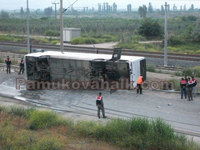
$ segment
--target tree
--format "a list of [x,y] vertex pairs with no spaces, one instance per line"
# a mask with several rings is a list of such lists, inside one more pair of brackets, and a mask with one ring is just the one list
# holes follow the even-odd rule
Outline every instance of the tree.
[[44,9],[44,14],[48,17],[50,17],[52,15],[53,11],[52,7],[49,7]]
[[143,36],[149,37],[156,36],[161,36],[162,32],[163,31],[161,26],[157,21],[150,18],[145,18],[141,24],[141,26],[139,28],[138,33]]
[[23,16],[24,15],[24,11],[22,6],[20,10],[20,15]]
[[197,17],[193,15],[190,15],[187,17],[188,21],[196,21],[197,19]]
[[196,23],[196,25],[194,29],[193,27],[191,34],[190,35],[193,40],[197,42],[200,42],[200,29],[199,31],[200,27],[200,19],[198,19]]
[[3,19],[8,19],[9,17],[9,13],[5,12],[6,11],[1,11],[0,18]]
[[198,18],[193,15],[190,15],[186,17],[187,16],[184,16],[182,17],[182,21],[196,21],[197,19]]
[[142,5],[144,6],[140,6],[138,10],[138,12],[141,18],[145,18],[147,13],[147,9],[146,5]]

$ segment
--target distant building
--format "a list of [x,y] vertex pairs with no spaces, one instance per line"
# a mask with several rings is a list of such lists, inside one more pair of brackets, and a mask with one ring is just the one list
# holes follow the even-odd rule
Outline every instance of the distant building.
[[117,4],[115,3],[113,3],[113,12],[117,12]]
[[132,11],[132,7],[131,4],[128,4],[127,7],[127,11],[130,12]]
[[80,37],[81,35],[81,29],[79,28],[63,28],[63,42],[70,43],[71,43],[72,39],[77,38],[75,37]]
[[101,12],[102,11],[100,2],[98,5],[98,12]]

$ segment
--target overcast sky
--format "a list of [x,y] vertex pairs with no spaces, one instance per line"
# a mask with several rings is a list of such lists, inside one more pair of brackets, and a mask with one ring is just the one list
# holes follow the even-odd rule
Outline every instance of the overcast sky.
[[[77,8],[81,9],[83,7],[89,7],[89,9],[93,7],[97,10],[98,6],[98,3],[103,4],[104,2],[108,2],[109,5],[111,5],[115,2],[117,4],[117,8],[120,9],[126,9],[128,4],[131,4],[133,9],[137,9],[140,7],[138,6],[144,5],[148,6],[149,2],[151,2],[154,9],[160,9],[160,6],[165,4],[166,1],[171,7],[172,8],[174,4],[176,5],[179,10],[180,8],[180,6],[186,4],[186,8],[189,9],[193,3],[195,8],[200,8],[200,0],[102,0],[77,0],[77,1],[73,6],[75,9]],[[25,9],[27,6],[27,0],[0,0],[0,10],[18,10],[22,7]],[[61,1],[59,0],[28,0],[29,2],[29,8],[32,9],[42,9],[53,6],[53,10],[55,5],[51,4],[54,2],[58,3]],[[67,0],[63,0],[63,7],[66,8],[70,6],[70,4],[74,3],[76,0]],[[57,7],[58,9],[60,6],[60,4],[58,4]]]

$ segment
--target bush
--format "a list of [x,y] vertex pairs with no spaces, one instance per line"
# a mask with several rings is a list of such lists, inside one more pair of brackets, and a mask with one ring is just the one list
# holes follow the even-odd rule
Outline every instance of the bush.
[[59,31],[49,30],[47,32],[46,30],[44,34],[47,36],[60,36],[60,32]]
[[4,63],[4,61],[1,57],[0,59],[0,63]]
[[184,69],[183,69],[182,73],[183,77],[184,75],[191,76],[192,76],[193,69],[191,68],[186,68]]
[[151,65],[147,64],[146,69],[147,71],[151,72],[155,72],[155,65],[149,64]]
[[88,136],[94,136],[96,128],[98,128],[98,125],[94,122],[90,122],[81,121],[77,122],[77,123],[75,127],[76,132],[77,131],[80,136],[85,136],[83,137]]
[[84,41],[84,44],[95,44],[99,42],[95,39],[93,38],[92,38],[86,38],[82,41]]
[[171,88],[174,88],[175,90],[176,91],[180,91],[180,80],[174,79],[172,79],[167,82],[172,82],[174,85],[175,86]]
[[76,44],[74,45],[79,44],[94,44],[99,42],[95,39],[93,38],[88,39],[90,38],[86,38],[78,37],[79,38],[74,38],[71,42],[71,44]]
[[182,73],[178,71],[176,71],[175,74],[177,76],[182,76]]
[[54,126],[60,125],[62,122],[62,121],[58,116],[58,115],[51,111],[31,111],[29,114],[29,128],[32,129],[36,129],[49,127]]
[[193,73],[195,73],[194,76],[196,77],[200,77],[200,67],[198,66],[191,68],[187,68],[183,69],[182,74],[183,76],[186,75],[191,77],[192,75],[193,77]]
[[132,39],[135,43],[135,41],[146,41],[146,38],[140,35],[134,35],[133,37],[132,35]]
[[6,110],[6,108],[4,106],[0,106],[0,113],[3,112],[7,111]]
[[144,18],[138,30],[138,34],[142,36],[144,36],[148,38],[153,37],[155,38],[157,35],[157,37],[162,35],[163,29],[162,31],[162,27],[157,20],[154,20],[150,18]]
[[18,51],[21,53],[27,53],[27,49],[22,49]]
[[52,40],[51,43],[53,45],[57,45],[55,44],[60,43],[60,41],[58,40]]
[[193,67],[196,69],[195,76],[196,77],[200,77],[200,67]]
[[27,150],[30,149],[28,150],[34,149],[34,145],[36,142],[36,138],[34,134],[33,134],[29,131],[25,130],[21,130],[15,131],[13,129],[12,134],[12,135],[7,137],[6,142],[7,143],[3,146],[7,149],[23,150]]
[[71,44],[75,44],[73,45],[79,44],[83,44],[84,42],[84,38],[78,37],[79,38],[74,38],[71,42]]
[[176,36],[171,36],[168,40],[168,44],[172,46],[177,45],[183,44],[184,43],[183,39]]
[[116,47],[127,49],[132,49],[133,48],[133,44],[129,43],[121,43],[116,45],[118,46]]
[[48,43],[49,43],[49,40],[47,39],[39,39],[39,44]]
[[109,40],[110,39],[111,41],[112,37],[111,35],[104,35],[100,38],[108,39]]
[[109,122],[104,126],[99,127],[96,129],[95,136],[97,139],[109,142],[121,148],[130,149],[162,149],[175,149],[177,150],[182,148],[180,147],[184,145],[186,141],[186,137],[181,137],[177,135],[175,135],[173,128],[169,125],[165,123],[160,119],[158,119],[154,121],[150,121],[146,118],[133,118],[129,120],[121,119],[116,119],[112,120]]
[[64,148],[64,144],[65,143],[61,142],[60,141],[58,138],[49,136],[45,136],[43,137],[35,144],[34,148],[37,150],[61,150]]
[[16,116],[25,117],[26,113],[26,109],[22,107],[10,107],[9,111],[8,109],[8,114],[11,114]]

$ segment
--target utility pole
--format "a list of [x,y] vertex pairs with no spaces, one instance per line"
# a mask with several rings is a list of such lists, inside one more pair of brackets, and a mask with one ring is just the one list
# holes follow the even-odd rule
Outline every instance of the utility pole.
[[165,4],[165,26],[164,31],[165,35],[164,44],[164,66],[167,66],[167,41],[168,37],[167,24],[167,8],[168,6],[166,1]]
[[60,0],[60,50],[63,54],[63,14],[66,10],[72,6],[74,6],[72,5],[78,1],[79,0],[77,0],[73,3],[66,9],[65,8],[63,12],[63,2],[64,1]]
[[57,12],[56,5],[60,3],[57,3],[53,2],[55,3],[51,3],[55,5],[55,26],[56,24],[57,20],[56,22],[57,16]]
[[27,1],[27,53],[30,53],[30,44],[29,31],[29,13],[28,0]]
[[60,50],[63,54],[63,2],[64,1],[60,0]]

